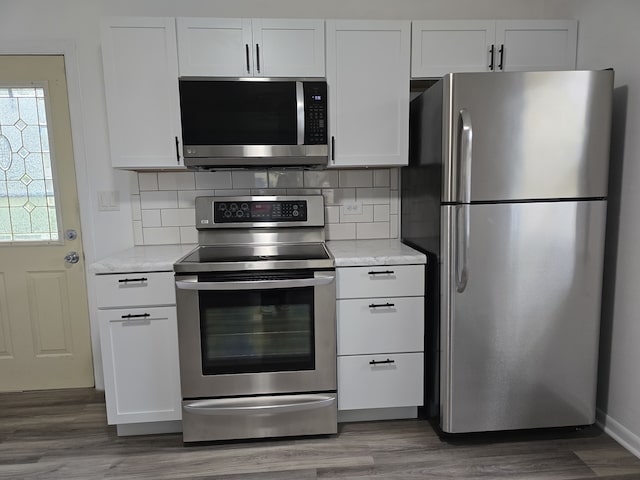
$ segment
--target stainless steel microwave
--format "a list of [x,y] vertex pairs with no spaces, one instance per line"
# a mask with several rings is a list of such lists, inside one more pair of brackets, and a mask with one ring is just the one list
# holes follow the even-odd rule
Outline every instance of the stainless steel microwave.
[[209,169],[219,167],[265,166],[303,166],[326,165],[328,157],[327,124],[327,86],[325,81],[313,81],[282,79],[242,79],[224,80],[193,78],[184,78],[179,80],[184,162],[187,167]]

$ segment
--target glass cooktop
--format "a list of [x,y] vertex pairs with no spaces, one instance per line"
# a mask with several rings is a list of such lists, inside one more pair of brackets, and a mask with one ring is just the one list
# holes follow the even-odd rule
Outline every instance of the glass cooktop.
[[176,271],[184,271],[190,268],[200,271],[205,269],[218,270],[234,270],[263,268],[267,269],[278,268],[300,268],[333,267],[333,260],[323,243],[309,243],[307,244],[251,245],[201,246],[181,259],[174,267]]

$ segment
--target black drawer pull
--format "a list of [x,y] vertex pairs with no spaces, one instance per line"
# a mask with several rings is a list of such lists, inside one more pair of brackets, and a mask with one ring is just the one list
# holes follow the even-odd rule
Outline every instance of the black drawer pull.
[[387,358],[387,359],[383,361],[379,361],[373,360],[368,363],[371,365],[376,365],[387,364],[391,364],[395,363],[395,361]]
[[386,307],[388,308],[395,307],[395,304],[391,303],[387,303],[383,304],[371,304],[370,303],[369,308],[381,308]]
[[371,275],[392,275],[396,272],[389,270],[385,270],[387,271],[369,271],[368,274]]
[[139,278],[127,278],[118,280],[119,283],[140,282],[145,282],[149,280],[145,277],[141,277]]
[[151,316],[149,313],[145,313],[143,314],[133,314],[122,315],[121,318],[124,319],[146,318],[147,318]]

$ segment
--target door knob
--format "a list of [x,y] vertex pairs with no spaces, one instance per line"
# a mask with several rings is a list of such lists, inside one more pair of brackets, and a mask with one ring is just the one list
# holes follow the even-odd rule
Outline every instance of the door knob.
[[77,252],[73,251],[70,251],[64,258],[65,262],[71,264],[73,264],[78,263],[80,258]]

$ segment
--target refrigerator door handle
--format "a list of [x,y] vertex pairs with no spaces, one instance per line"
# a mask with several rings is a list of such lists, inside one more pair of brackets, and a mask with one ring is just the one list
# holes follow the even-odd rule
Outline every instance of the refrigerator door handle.
[[473,131],[471,117],[470,113],[464,108],[459,111],[460,119],[460,128],[459,165],[460,177],[459,200],[462,205],[459,205],[456,210],[456,227],[457,231],[456,248],[456,286],[458,293],[462,293],[466,288],[469,275],[467,257],[469,247],[470,233],[469,204],[471,200],[471,178],[472,156],[472,145]]

